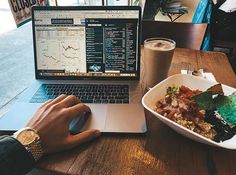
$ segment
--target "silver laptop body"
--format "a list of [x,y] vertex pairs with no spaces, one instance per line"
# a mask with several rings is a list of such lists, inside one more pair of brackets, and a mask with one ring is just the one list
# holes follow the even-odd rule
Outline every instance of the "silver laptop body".
[[139,79],[140,75],[140,29],[141,11],[140,7],[125,6],[119,7],[96,7],[33,7],[32,12],[32,25],[34,46],[35,70],[36,80],[19,98],[10,111],[0,118],[0,131],[13,131],[24,127],[35,111],[44,101],[37,101],[37,93],[43,84],[59,84],[63,85],[68,84],[78,84],[125,85],[129,85],[129,102],[117,104],[103,103],[86,103],[91,109],[92,113],[81,130],[93,128],[99,129],[103,132],[136,133],[143,133],[147,131],[144,110],[141,104],[142,91]]

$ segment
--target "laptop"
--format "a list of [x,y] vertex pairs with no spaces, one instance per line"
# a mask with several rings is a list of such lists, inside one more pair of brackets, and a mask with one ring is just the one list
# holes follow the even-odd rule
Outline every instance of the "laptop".
[[102,132],[137,133],[143,133],[147,131],[144,110],[141,104],[141,98],[142,96],[140,82],[140,34],[141,8],[136,6],[106,6],[102,7],[94,6],[70,7],[66,6],[56,7],[44,7],[34,6],[32,9],[32,22],[35,68],[35,82],[21,94],[17,101],[10,110],[10,111],[0,118],[0,131],[14,131],[24,127],[39,106],[46,101],[55,98],[61,94],[76,95],[80,100],[91,108],[92,113],[84,125],[81,131],[92,128],[100,129]]

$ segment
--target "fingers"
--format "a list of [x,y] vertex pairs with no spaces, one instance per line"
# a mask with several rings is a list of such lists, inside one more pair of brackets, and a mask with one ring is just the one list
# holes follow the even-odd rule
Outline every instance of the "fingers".
[[53,101],[52,99],[51,99],[47,101],[40,106],[42,108],[47,105]]
[[78,103],[80,104],[77,104],[69,108],[67,108],[68,116],[67,114],[68,121],[70,121],[76,116],[80,114],[78,113],[85,112],[89,112],[89,113],[91,112],[90,108],[86,105],[82,103]]
[[49,106],[48,107],[53,105],[59,102],[67,97],[67,96],[63,94],[54,99],[53,100],[51,99],[47,101],[39,107],[41,108],[41,109],[45,107],[45,106]]
[[49,100],[42,105],[41,104],[41,108],[42,108],[46,106],[51,106],[57,104],[61,106],[62,107],[69,107],[74,105],[81,102],[80,101],[77,97],[76,97],[72,95],[70,95],[68,96],[63,94],[59,96],[53,100]]
[[67,96],[63,94],[59,96],[52,101],[51,100],[51,104],[50,102],[49,105],[53,105],[58,103],[63,100],[67,97]]
[[66,121],[70,121],[76,116],[80,114],[78,113],[85,112],[91,112],[90,108],[82,103],[81,102],[76,96],[71,95],[67,96],[63,94],[64,95],[61,95],[55,99],[54,100],[50,100],[45,103],[41,106],[41,109],[49,108],[51,106],[56,105],[61,108],[67,108],[66,110],[67,112],[66,117]]
[[69,140],[69,144],[68,142],[70,148],[74,147],[81,144],[82,143],[87,142],[100,136],[101,134],[101,132],[100,131],[95,129],[90,129],[92,130],[88,130],[76,135],[71,135]]
[[68,96],[62,100],[58,103],[59,106],[67,108],[75,105],[81,102],[77,97],[73,95],[70,95]]

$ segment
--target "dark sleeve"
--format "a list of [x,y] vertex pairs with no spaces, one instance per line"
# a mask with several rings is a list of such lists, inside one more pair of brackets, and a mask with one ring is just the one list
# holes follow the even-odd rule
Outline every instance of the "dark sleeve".
[[14,138],[9,136],[1,136],[0,139],[0,175],[24,175],[28,172],[34,167],[36,163],[32,155],[27,151],[23,145]]

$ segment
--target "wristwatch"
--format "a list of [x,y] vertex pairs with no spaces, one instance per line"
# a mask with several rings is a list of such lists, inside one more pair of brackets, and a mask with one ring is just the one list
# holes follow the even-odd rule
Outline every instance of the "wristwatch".
[[29,127],[27,127],[22,129],[21,129],[14,133],[13,136],[16,139],[24,146],[29,153],[31,153],[35,160],[36,161],[38,161],[43,155],[44,154],[40,137],[37,132],[37,131]]

